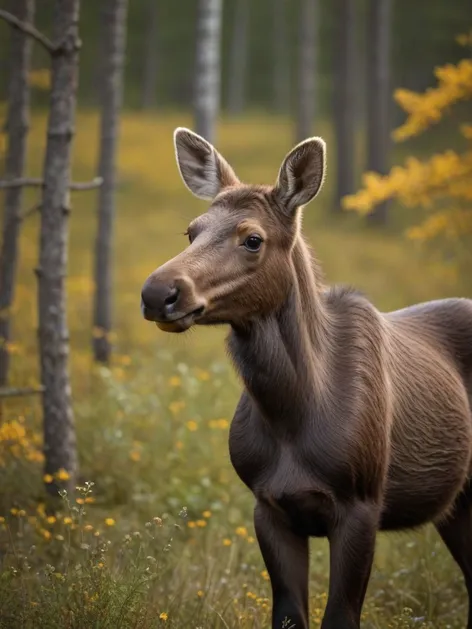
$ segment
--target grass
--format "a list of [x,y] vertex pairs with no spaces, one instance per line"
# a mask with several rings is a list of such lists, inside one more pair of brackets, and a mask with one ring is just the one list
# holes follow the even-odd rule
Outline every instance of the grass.
[[[205,204],[192,198],[181,183],[173,157],[172,128],[192,124],[187,116],[123,115],[115,247],[115,354],[110,368],[96,367],[91,360],[92,277],[96,192],[74,193],[71,219],[68,306],[71,341],[71,369],[81,469],[80,487],[74,496],[65,495],[53,514],[46,509],[42,478],[41,415],[38,400],[11,400],[3,404],[0,431],[0,544],[0,627],[146,628],[257,629],[269,626],[270,587],[253,533],[251,497],[230,466],[226,434],[241,389],[224,353],[224,329],[201,329],[179,338],[163,334],[142,320],[139,305],[140,287],[150,271],[185,247],[184,231],[190,218],[205,209]],[[330,196],[330,156],[327,188],[306,212],[304,227],[330,282],[350,283],[365,291],[382,310],[393,309],[413,302],[454,294],[458,289],[444,269],[421,257],[402,236],[366,230],[354,215],[335,221],[326,217]],[[422,531],[390,536],[379,535],[375,564],[364,611],[364,628],[416,627],[463,628],[467,601],[460,574],[430,526]],[[244,181],[273,182],[282,158],[291,145],[291,127],[286,120],[255,115],[243,121],[223,121],[217,143]],[[38,382],[36,288],[33,270],[37,262],[38,217],[29,218],[22,231],[19,282],[15,302],[12,383],[27,386]],[[96,162],[97,117],[93,112],[78,112],[73,175],[79,181],[93,176]],[[328,547],[324,540],[312,541],[310,610],[313,628],[320,625],[328,584]],[[40,175],[44,144],[45,117],[39,113],[33,118],[28,165],[29,175]],[[330,145],[330,128],[317,130]],[[34,193],[28,193],[24,207],[34,203]]]

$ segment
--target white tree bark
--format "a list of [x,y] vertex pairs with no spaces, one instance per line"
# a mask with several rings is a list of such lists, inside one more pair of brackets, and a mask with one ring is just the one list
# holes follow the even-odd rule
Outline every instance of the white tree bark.
[[276,112],[281,113],[286,113],[290,105],[290,78],[288,56],[288,47],[286,7],[287,0],[273,0],[273,101],[273,105]]
[[[369,6],[367,36],[368,40],[366,45],[367,53],[367,170],[385,174],[388,170],[388,159],[391,127],[390,112],[391,89],[390,82],[390,54],[391,0],[370,0]],[[369,215],[369,220],[376,223],[384,224],[387,220],[388,203],[384,202],[376,207],[374,211]]]
[[355,22],[356,4],[355,0],[336,0],[337,34],[333,41],[336,64],[334,83],[334,104],[335,128],[336,160],[336,174],[334,211],[341,211],[341,199],[346,195],[355,192],[355,97],[357,65],[356,60],[356,29]]
[[[45,389],[43,396],[45,472],[52,475],[62,467],[69,473],[70,479],[66,486],[73,488],[77,469],[76,442],[71,397],[68,361],[69,353],[69,337],[66,316],[66,297],[65,282],[68,254],[68,226],[71,153],[74,127],[80,41],[78,35],[78,25],[80,0],[55,0],[54,41],[60,42],[52,56],[50,105],[47,132],[47,144],[43,175],[44,185],[42,196],[39,265],[37,271],[39,286],[39,342],[42,383]],[[56,493],[61,483],[55,482],[46,486],[51,493]]]
[[248,46],[249,0],[234,0],[234,12],[229,64],[228,88],[227,99],[227,108],[230,113],[236,115],[240,114],[243,110],[245,105],[246,72],[247,68]]
[[316,44],[318,28],[317,19],[318,0],[301,0],[300,13],[298,51],[298,91],[296,133],[296,141],[302,141],[312,135],[313,121],[315,114],[315,106],[316,58]]
[[[8,179],[22,178],[25,164],[27,137],[29,126],[30,91],[28,81],[32,43],[30,36],[15,28],[11,33],[11,60],[8,96],[7,126],[8,144],[5,163],[5,174]],[[3,223],[2,243],[0,253],[0,387],[5,386],[8,380],[9,360],[8,343],[11,337],[10,323],[11,319],[11,308],[14,298],[14,291],[18,254],[18,245],[21,219],[20,215],[22,196],[22,187],[6,189]],[[14,14],[21,22],[32,23],[34,18],[35,0],[17,0],[14,4]]]
[[194,103],[195,131],[212,143],[215,139],[216,122],[220,104],[221,29],[222,11],[222,0],[198,0],[195,79],[194,86]]
[[98,172],[103,181],[99,191],[98,212],[98,226],[95,250],[94,336],[93,343],[95,360],[105,363],[109,361],[111,352],[110,333],[112,325],[112,249],[115,208],[116,161],[119,133],[119,113],[122,105],[123,91],[123,75],[125,56],[126,34],[127,0],[104,0],[103,11],[104,50],[101,101],[100,149]]

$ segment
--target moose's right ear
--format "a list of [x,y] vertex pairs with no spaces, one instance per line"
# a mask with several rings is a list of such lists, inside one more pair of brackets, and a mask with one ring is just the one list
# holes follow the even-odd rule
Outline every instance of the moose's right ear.
[[177,162],[182,179],[189,190],[199,198],[212,201],[222,189],[240,183],[231,167],[212,145],[199,135],[185,128],[179,127],[174,131],[174,142]]

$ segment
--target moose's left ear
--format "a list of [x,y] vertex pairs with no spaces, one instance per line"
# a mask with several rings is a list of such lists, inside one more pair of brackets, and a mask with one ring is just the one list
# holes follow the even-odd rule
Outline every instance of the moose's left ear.
[[286,156],[281,166],[274,192],[280,202],[288,213],[293,213],[299,207],[306,204],[314,198],[322,187],[326,165],[326,144],[320,137],[313,137],[302,142],[293,148]]

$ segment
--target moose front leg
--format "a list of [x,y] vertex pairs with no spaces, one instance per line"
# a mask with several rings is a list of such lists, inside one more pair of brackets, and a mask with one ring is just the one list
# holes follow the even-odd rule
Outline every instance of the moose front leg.
[[329,532],[330,552],[330,580],[328,601],[321,629],[359,629],[361,612],[370,575],[374,555],[376,532],[378,524],[378,510],[375,506],[364,503],[357,503],[342,513],[336,523]]
[[271,581],[273,598],[272,629],[308,629],[308,566],[309,560],[308,537],[296,535],[290,528],[284,514],[274,508],[258,502],[255,509],[254,519],[257,538]]

